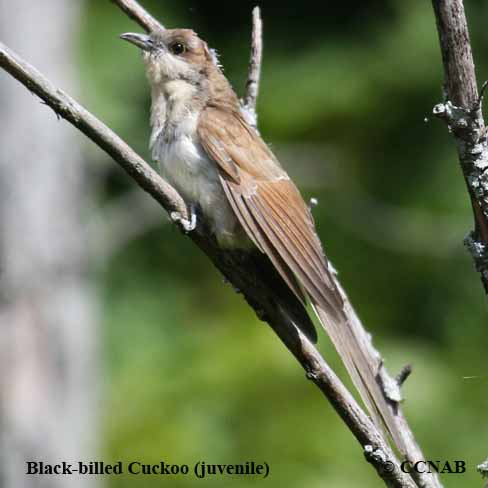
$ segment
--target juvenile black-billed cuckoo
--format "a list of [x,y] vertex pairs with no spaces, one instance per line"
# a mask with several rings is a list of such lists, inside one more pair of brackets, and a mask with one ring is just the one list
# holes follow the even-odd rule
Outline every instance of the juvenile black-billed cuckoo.
[[[220,246],[246,249],[266,255],[281,277],[303,305],[309,300],[342,359],[363,400],[377,423],[384,423],[397,442],[395,423],[377,379],[377,367],[365,352],[364,338],[359,337],[349,323],[343,309],[344,304],[323,251],[309,210],[296,187],[256,130],[247,123],[236,95],[206,43],[191,30],[173,28],[148,35],[129,33],[120,36],[141,48],[152,95],[151,118],[152,132],[150,142],[153,158],[158,161],[163,175],[181,194],[191,210],[198,206]],[[317,339],[315,330],[310,319],[301,329],[313,342]],[[192,210],[192,218],[181,222],[189,232],[195,228],[195,214]]]

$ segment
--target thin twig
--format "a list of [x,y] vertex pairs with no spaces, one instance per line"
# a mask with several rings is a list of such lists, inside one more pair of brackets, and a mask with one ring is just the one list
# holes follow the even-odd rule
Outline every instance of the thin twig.
[[445,121],[456,140],[458,156],[471,200],[475,224],[475,230],[466,238],[465,242],[473,258],[488,297],[488,149],[485,126],[481,112],[481,104],[482,96],[478,94],[475,70],[466,17],[462,0],[432,0],[437,26],[444,68],[447,101],[434,106],[434,114]]
[[135,21],[148,32],[151,32],[159,30],[164,30],[164,26],[159,22],[152,16],[138,3],[134,1],[130,0],[111,0],[118,6],[131,18]]
[[395,379],[397,383],[400,388],[404,385],[405,382],[411,374],[412,372],[412,365],[408,364],[403,367],[395,378]]
[[242,108],[247,120],[253,127],[257,127],[257,112],[256,107],[259,90],[263,48],[262,21],[260,13],[260,8],[256,6],[253,10],[252,15],[252,31],[251,50],[246,87],[246,93],[243,101]]

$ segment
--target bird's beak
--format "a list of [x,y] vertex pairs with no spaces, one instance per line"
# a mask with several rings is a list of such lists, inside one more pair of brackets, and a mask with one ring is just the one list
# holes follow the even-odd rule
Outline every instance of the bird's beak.
[[152,42],[149,36],[144,34],[134,33],[125,33],[120,35],[120,38],[129,42],[135,45],[143,50],[149,50],[152,46]]

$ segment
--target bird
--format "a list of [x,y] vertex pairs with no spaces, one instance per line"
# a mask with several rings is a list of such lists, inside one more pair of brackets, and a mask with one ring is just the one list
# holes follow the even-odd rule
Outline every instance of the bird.
[[307,317],[297,325],[312,342],[317,342],[317,333],[305,309],[309,302],[341,358],[353,382],[377,426],[388,432],[398,446],[402,443],[392,412],[378,379],[378,365],[366,351],[365,339],[347,319],[343,296],[317,234],[311,212],[296,186],[259,133],[246,119],[238,97],[223,72],[215,52],[191,29],[159,29],[148,34],[124,33],[120,37],[140,48],[151,93],[151,125],[150,148],[153,159],[159,163],[162,176],[181,194],[189,209],[190,217],[185,219],[178,215],[172,216],[190,233],[197,226],[197,212],[202,215],[221,249],[239,249],[264,256],[301,308],[300,317]]

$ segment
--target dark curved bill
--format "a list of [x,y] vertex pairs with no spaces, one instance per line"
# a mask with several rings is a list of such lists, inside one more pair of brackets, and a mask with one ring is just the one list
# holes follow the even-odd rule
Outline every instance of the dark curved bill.
[[120,38],[129,42],[144,50],[149,50],[152,44],[151,40],[149,36],[145,34],[133,33],[125,33],[120,35]]

